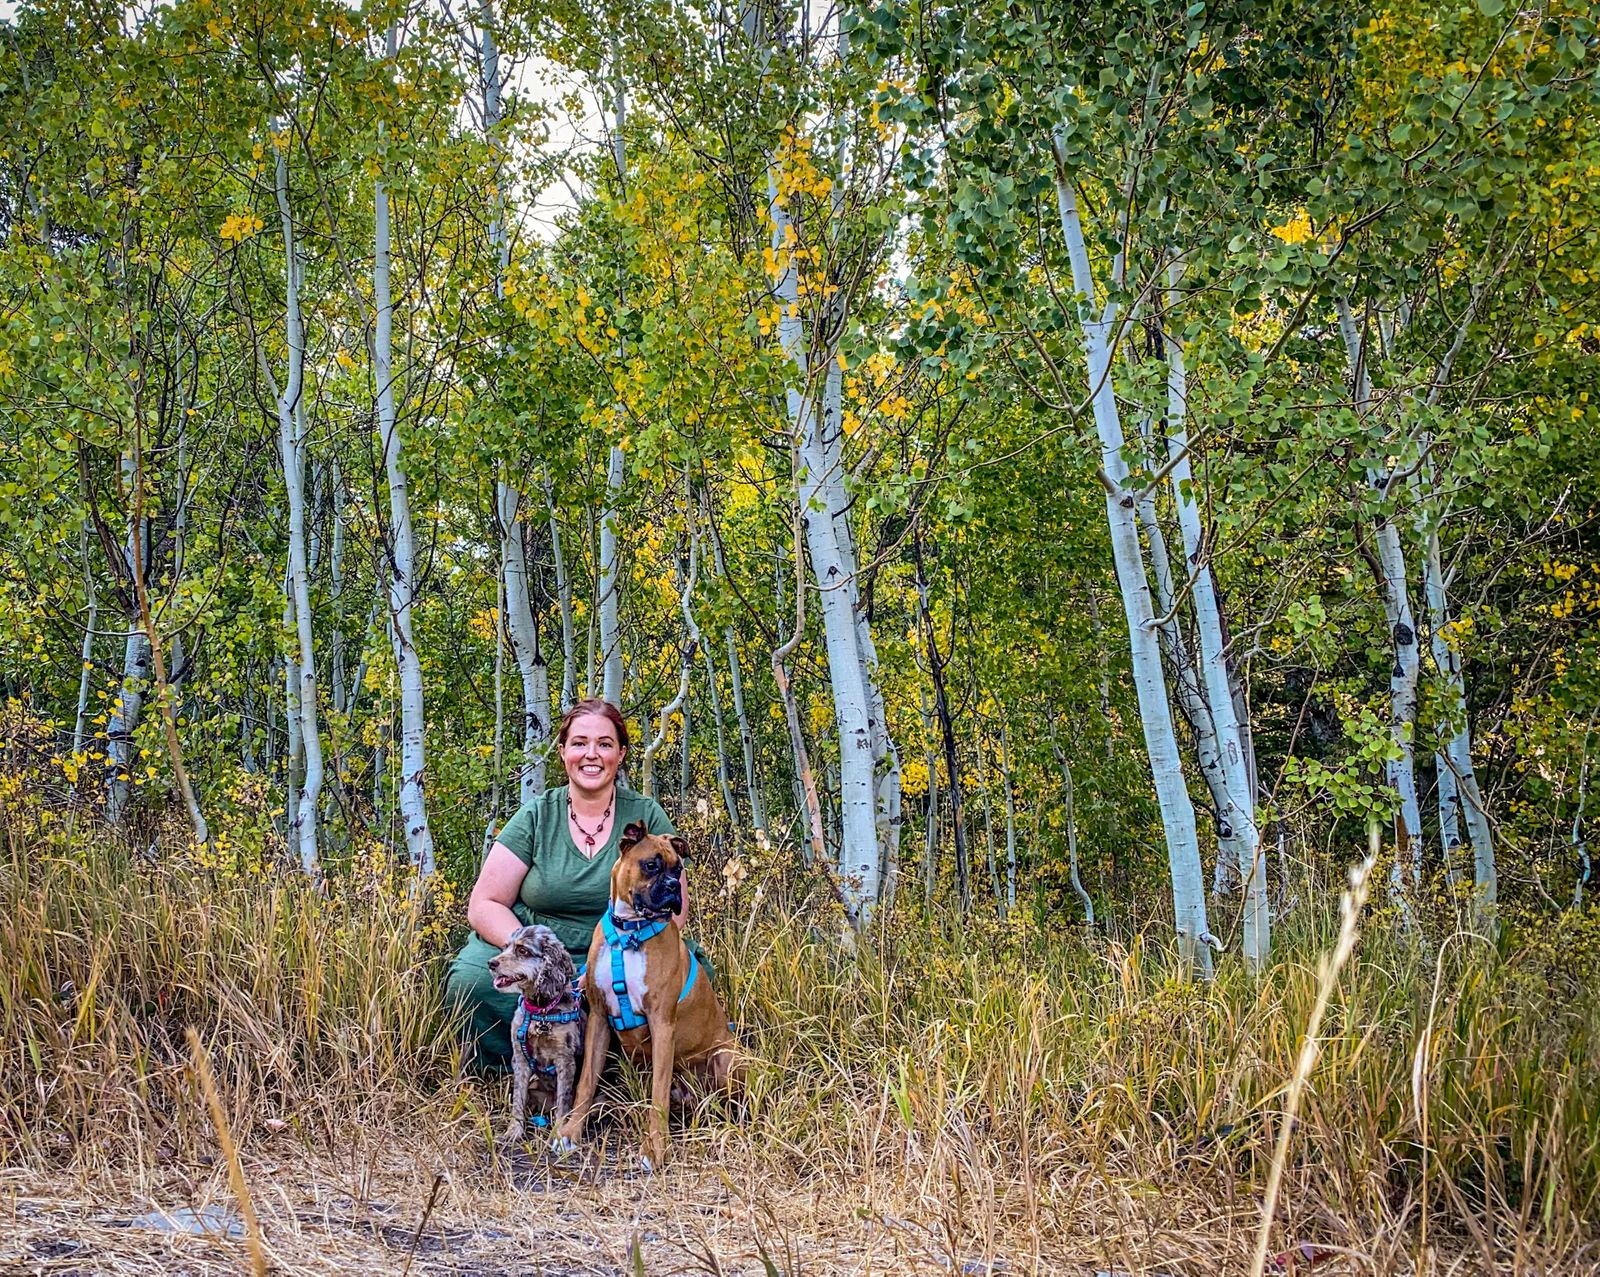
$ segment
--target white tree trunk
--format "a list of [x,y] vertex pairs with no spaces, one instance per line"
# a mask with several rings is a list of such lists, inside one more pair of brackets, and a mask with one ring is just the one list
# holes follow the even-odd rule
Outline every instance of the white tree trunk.
[[799,494],[813,570],[818,583],[841,759],[840,792],[842,834],[838,864],[851,918],[858,927],[866,925],[880,897],[880,858],[877,831],[870,700],[862,676],[863,665],[850,589],[852,577],[839,546],[826,487],[830,479],[823,439],[822,413],[817,412],[804,322],[800,315],[798,272],[790,239],[791,223],[779,200],[776,172],[768,169],[769,205],[773,223],[772,247],[780,274],[774,291],[783,310],[778,329],[783,352],[793,367],[786,399],[792,433],[800,448]]
[[325,767],[318,724],[318,704],[310,595],[305,488],[306,445],[303,407],[304,340],[299,291],[303,271],[288,195],[288,160],[286,148],[276,150],[276,197],[281,219],[286,268],[286,341],[289,361],[286,380],[277,399],[279,445],[289,509],[289,528],[285,618],[295,637],[296,656],[290,667],[294,682],[294,712],[298,720],[305,770],[297,805],[286,811],[289,841],[297,847],[303,873],[315,876],[319,865],[317,818]]
[[111,824],[119,824],[124,819],[131,795],[133,738],[139,722],[150,675],[150,657],[149,644],[138,619],[134,618],[127,631],[121,684],[107,724],[107,749],[108,761],[106,815]]
[[[1386,765],[1387,781],[1400,797],[1395,820],[1396,852],[1390,875],[1391,888],[1402,909],[1407,928],[1414,923],[1408,902],[1408,887],[1419,883],[1423,849],[1420,814],[1414,764],[1414,740],[1417,717],[1420,659],[1415,618],[1411,607],[1405,557],[1398,524],[1390,517],[1379,514],[1374,529],[1382,581],[1383,600],[1394,660],[1390,678],[1390,732],[1398,757]],[[1352,379],[1358,415],[1364,420],[1371,409],[1371,386],[1364,342],[1345,298],[1337,301],[1338,318]],[[1389,472],[1369,469],[1368,483],[1382,494],[1391,486]]]
[[[694,653],[701,641],[699,628],[693,616],[691,600],[697,577],[698,561],[698,541],[691,518],[689,530],[689,559],[679,603],[685,625],[685,639],[680,651],[680,676],[676,694],[659,710],[659,731],[645,748],[642,764],[642,793],[654,797],[654,761],[666,740],[672,716],[685,706],[688,697]],[[687,742],[688,720],[684,724],[685,746]]]
[[1578,789],[1570,836],[1570,841],[1577,864],[1577,872],[1572,901],[1572,909],[1579,909],[1583,906],[1585,891],[1592,873],[1592,861],[1587,845],[1583,821],[1587,790],[1587,780],[1589,769],[1589,746],[1594,721],[1592,716],[1586,733],[1580,763],[1580,772]]
[[[287,743],[285,758],[285,797],[283,831],[285,843],[299,855],[298,821],[300,809],[300,778],[304,759],[303,738],[303,720],[300,707],[300,677],[297,657],[286,653],[282,658],[285,696],[285,720]],[[290,574],[286,570],[284,579],[282,623],[283,635],[293,651],[298,645],[295,639],[296,622]]]
[[621,447],[612,447],[608,458],[606,498],[600,521],[599,620],[599,640],[602,670],[602,697],[620,708],[623,683],[623,662],[620,635],[619,604],[620,594],[619,550],[615,526],[616,506],[622,487],[624,471],[624,455]]
[[[347,495],[340,467],[336,459],[331,462],[333,491],[332,532],[330,551],[331,621],[330,648],[330,688],[334,711],[342,717],[350,708],[346,685],[347,669],[346,643],[343,623],[344,561],[346,534],[344,515]],[[338,773],[339,756],[336,751],[336,767],[335,786],[341,786],[344,780]]]
[[[121,684],[107,723],[107,753],[108,757],[106,815],[111,824],[120,824],[124,819],[131,795],[134,735],[139,724],[145,695],[150,684],[151,656],[149,643],[136,608],[129,618]],[[148,536],[138,534],[131,523],[126,553],[130,578],[137,569],[135,555],[147,552]],[[131,450],[123,455],[121,465],[131,504],[134,487],[134,458]]]
[[558,603],[561,622],[562,672],[559,711],[564,714],[577,699],[577,675],[576,642],[571,582],[567,570],[551,480],[546,476],[543,481]]
[[83,572],[85,607],[84,633],[80,653],[80,678],[72,748],[75,756],[84,752],[88,735],[88,705],[93,667],[93,651],[96,626],[98,621],[98,598],[90,559],[88,538],[89,522],[86,517],[80,524],[79,548]]
[[[742,673],[735,630],[731,624],[724,628],[724,637],[727,651],[733,706],[741,743],[747,792],[753,830],[763,834],[766,829],[766,817],[757,778],[754,736],[745,701]],[[726,567],[723,557],[720,541],[713,539],[716,570],[719,576],[726,578]]]
[[[1431,652],[1450,705],[1451,727],[1442,752],[1436,753],[1441,840],[1448,881],[1454,884],[1459,878],[1460,825],[1464,822],[1473,852],[1473,877],[1476,906],[1480,912],[1491,913],[1497,905],[1498,889],[1496,860],[1491,828],[1476,777],[1461,658],[1446,638],[1450,617],[1446,582],[1442,567],[1438,521],[1441,515],[1432,464],[1425,462],[1416,481],[1420,496],[1419,527],[1424,537],[1424,594],[1429,616]],[[1438,388],[1428,398],[1431,408]],[[1427,450],[1429,442],[1425,435],[1421,445]]]
[[[803,638],[805,630],[805,597],[799,546],[801,534],[800,521],[796,510],[792,533],[796,548],[796,611],[793,632],[772,652],[771,665],[783,708],[794,764],[793,774],[797,800],[797,811],[805,821],[809,835],[801,844],[803,861],[808,865],[826,865],[826,851],[821,803],[800,720],[798,702],[785,664]],[[781,545],[778,575],[778,626],[780,634],[783,619]],[[797,449],[791,441],[792,468],[798,469]]]
[[[375,223],[374,290],[376,317],[374,355],[378,421],[390,494],[391,538],[389,605],[401,697],[401,767],[399,781],[399,806],[410,860],[420,884],[428,882],[435,869],[434,845],[427,818],[424,792],[425,760],[423,687],[420,661],[414,642],[411,615],[415,591],[415,549],[406,473],[395,406],[392,348],[393,308],[390,285],[390,234],[389,199],[382,179],[374,184]],[[394,59],[397,30],[391,25],[387,40],[389,58]]]
[[[1191,584],[1202,679],[1216,735],[1223,782],[1223,820],[1231,831],[1245,895],[1242,948],[1247,961],[1258,970],[1264,966],[1270,951],[1270,911],[1265,858],[1254,813],[1254,797],[1227,664],[1220,607],[1209,562],[1205,556],[1200,513],[1196,505],[1187,431],[1187,380],[1183,349],[1175,337],[1167,336],[1168,379],[1167,439],[1171,458],[1170,476]],[[1169,267],[1169,314],[1176,305],[1179,266]]]
[[521,516],[521,497],[513,486],[501,480],[498,490],[499,516],[503,534],[502,550],[507,628],[522,687],[523,713],[523,759],[520,769],[520,800],[524,805],[545,788],[550,724],[548,718],[550,700],[548,667],[540,646],[538,631],[533,613],[527,572],[526,531]]
[[[617,509],[625,479],[625,458],[621,446],[612,446],[608,455],[606,494],[600,520],[599,614],[603,699],[620,708],[622,703],[624,673],[620,629],[620,598],[621,584],[618,541],[616,529]],[[627,183],[627,164],[625,144],[626,101],[619,64],[617,78],[613,148],[619,188],[625,191]],[[619,340],[618,356],[620,361],[624,351]],[[619,299],[619,306],[625,303],[625,296]]]
[[1211,972],[1210,944],[1214,943],[1207,921],[1205,891],[1193,810],[1184,782],[1139,539],[1135,492],[1128,488],[1123,435],[1112,376],[1110,333],[1117,314],[1115,302],[1108,299],[1099,318],[1094,317],[1096,290],[1080,217],[1066,168],[1063,145],[1057,137],[1055,183],[1061,224],[1068,248],[1075,292],[1079,293],[1088,383],[1102,455],[1102,472],[1114,560],[1129,633],[1133,673],[1144,734],[1167,845],[1177,934],[1184,958],[1206,975]]
[[1004,707],[1000,706],[1000,725],[1002,752],[1001,757],[1002,780],[1005,792],[1006,827],[1006,885],[1005,892],[1006,914],[1013,912],[1016,907],[1017,865],[1016,810],[1008,727]]
[[[498,830],[501,805],[501,784],[504,756],[505,701],[504,688],[505,651],[508,643],[504,621],[506,610],[505,564],[503,556],[496,582],[496,603],[494,633],[495,654],[493,680],[494,690],[494,721],[491,754],[490,791],[485,827],[480,849],[480,867],[490,852]],[[501,538],[504,551],[506,538]]]
[[1159,523],[1153,494],[1147,489],[1142,492],[1137,507],[1149,550],[1154,579],[1155,603],[1161,614],[1158,630],[1161,647],[1173,676],[1174,692],[1181,711],[1193,734],[1198,764],[1212,800],[1218,845],[1218,854],[1212,881],[1212,894],[1219,899],[1230,895],[1240,880],[1239,846],[1234,828],[1227,819],[1229,804],[1214,720],[1199,682],[1177,611],[1176,592],[1164,533]]
[[1075,785],[1070,763],[1065,754],[1057,745],[1055,750],[1063,779],[1064,810],[1069,857],[1069,877],[1072,888],[1083,906],[1085,923],[1092,927],[1096,921],[1093,900],[1082,883],[1080,873],[1075,805]]
[[728,761],[727,744],[721,697],[711,646],[704,643],[701,648],[707,683],[708,698],[715,729],[717,777],[729,823],[730,833],[737,830],[739,825],[739,814],[732,788]]
[[[829,358],[824,382],[821,436],[825,476],[821,484],[846,576],[862,681],[869,702],[869,724],[875,781],[875,825],[881,863],[898,858],[898,843],[902,817],[901,771],[898,751],[888,731],[885,700],[878,680],[878,657],[860,587],[860,576],[844,483],[843,372],[837,358]],[[842,216],[839,205],[843,190],[843,180],[835,183],[835,216]]]

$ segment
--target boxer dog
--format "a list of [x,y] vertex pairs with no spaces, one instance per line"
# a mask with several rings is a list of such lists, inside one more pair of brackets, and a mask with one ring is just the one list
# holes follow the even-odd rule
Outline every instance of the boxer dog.
[[736,1042],[716,990],[683,941],[674,917],[683,905],[681,876],[689,845],[681,836],[650,835],[638,821],[624,828],[611,878],[611,907],[594,932],[583,980],[591,1010],[573,1108],[558,1132],[557,1144],[573,1147],[590,1111],[613,1031],[625,1056],[650,1070],[652,1111],[642,1157],[646,1169],[658,1169],[665,1160],[667,1112],[675,1074],[694,1074],[717,1088],[736,1088],[742,1072]]

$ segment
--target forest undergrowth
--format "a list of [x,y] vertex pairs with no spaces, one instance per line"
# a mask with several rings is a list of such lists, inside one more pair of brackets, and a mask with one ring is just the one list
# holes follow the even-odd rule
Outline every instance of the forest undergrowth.
[[[841,946],[828,898],[801,870],[722,874],[723,893],[702,885],[697,926],[752,1055],[750,1089],[738,1114],[711,1103],[674,1121],[675,1161],[653,1181],[632,1173],[641,1090],[625,1078],[582,1155],[495,1157],[485,1143],[506,1102],[504,1082],[457,1079],[458,1056],[439,993],[452,920],[413,900],[403,880],[347,871],[316,890],[293,873],[145,857],[100,826],[62,816],[44,825],[11,807],[0,869],[0,1105],[0,1210],[22,1250],[0,1251],[0,1267],[93,1244],[110,1272],[121,1254],[131,1271],[180,1239],[121,1227],[123,1214],[232,1202],[227,1160],[198,1082],[187,1029],[202,1043],[274,1268],[312,1272],[361,1260],[386,1270],[494,1272],[494,1240],[556,1272],[1102,1271],[1192,1273],[1248,1272],[1283,1101],[1337,919],[1334,907],[1297,909],[1271,966],[1259,979],[1226,957],[1211,984],[1184,980],[1166,949],[1133,936],[1086,934],[1066,917],[963,918],[900,905],[852,952]],[[1593,1222],[1600,1199],[1600,974],[1580,960],[1582,917],[1572,927],[1494,947],[1459,930],[1398,941],[1390,925],[1369,929],[1337,982],[1294,1131],[1270,1249],[1284,1271],[1581,1272],[1600,1263]],[[192,1271],[238,1271],[242,1241],[181,1239]],[[468,1254],[489,1245],[467,1268],[429,1266],[419,1255]]]

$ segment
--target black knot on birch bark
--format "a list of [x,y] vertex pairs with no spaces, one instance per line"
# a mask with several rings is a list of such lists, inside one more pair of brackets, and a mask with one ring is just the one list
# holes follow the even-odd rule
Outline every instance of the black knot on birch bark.
[[1403,623],[1397,623],[1394,628],[1393,634],[1396,645],[1401,647],[1410,646],[1415,643],[1415,634],[1412,628]]

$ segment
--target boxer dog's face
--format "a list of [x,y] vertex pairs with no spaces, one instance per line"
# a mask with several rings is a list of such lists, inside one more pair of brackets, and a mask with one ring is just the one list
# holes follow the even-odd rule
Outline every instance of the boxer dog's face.
[[624,829],[619,845],[619,858],[612,872],[612,898],[624,902],[640,915],[671,915],[683,909],[682,872],[688,853],[687,840],[680,836],[649,835],[641,823],[634,822]]

